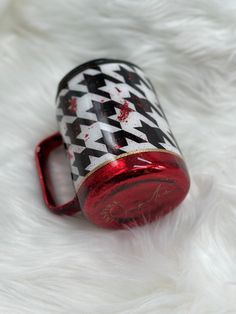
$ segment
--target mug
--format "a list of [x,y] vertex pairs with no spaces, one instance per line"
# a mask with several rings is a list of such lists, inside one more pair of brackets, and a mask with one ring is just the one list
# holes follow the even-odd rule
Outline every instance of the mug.
[[[189,189],[190,181],[187,169],[180,149],[171,131],[165,115],[161,107],[154,89],[151,83],[139,67],[127,61],[108,59],[98,59],[83,64],[75,68],[64,77],[59,84],[56,98],[57,110],[57,119],[60,131],[45,139],[36,146],[35,154],[40,181],[46,206],[53,212],[59,214],[74,215],[81,210],[90,221],[98,226],[108,228],[117,228],[131,227],[151,222],[168,213],[183,201]],[[56,204],[53,195],[47,163],[48,157],[51,151],[63,143],[70,162],[72,179],[75,190],[75,195],[74,199],[63,205]]]

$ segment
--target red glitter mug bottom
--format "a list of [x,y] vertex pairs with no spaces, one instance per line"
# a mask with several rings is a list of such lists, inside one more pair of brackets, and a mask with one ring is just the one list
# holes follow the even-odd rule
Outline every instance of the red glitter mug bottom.
[[166,214],[176,207],[184,198],[188,192],[190,183],[188,174],[184,163],[182,159],[176,155],[163,151],[145,151],[143,152],[137,152],[127,155],[109,163],[92,173],[81,185],[78,192],[78,198],[84,213],[89,220],[101,227],[120,228],[127,226],[131,227],[151,222]]

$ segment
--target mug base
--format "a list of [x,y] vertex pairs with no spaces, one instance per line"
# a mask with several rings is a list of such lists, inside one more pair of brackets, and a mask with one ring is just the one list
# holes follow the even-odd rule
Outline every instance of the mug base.
[[189,189],[190,182],[187,170],[184,162],[181,157],[167,151],[152,151],[148,152],[140,152],[129,155],[110,162],[96,171],[86,179],[81,186],[77,194],[80,201],[80,205],[86,217],[93,223],[101,227],[118,229],[122,228],[133,227],[151,222],[163,216],[175,208],[185,197]]

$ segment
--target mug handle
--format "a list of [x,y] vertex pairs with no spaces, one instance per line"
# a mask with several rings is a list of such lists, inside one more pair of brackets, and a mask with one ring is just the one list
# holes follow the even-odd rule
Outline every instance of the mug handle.
[[37,170],[42,191],[44,202],[48,209],[55,214],[59,214],[72,215],[81,210],[79,204],[78,200],[76,196],[70,201],[62,205],[58,205],[55,200],[53,196],[53,187],[50,178],[48,166],[48,159],[49,155],[52,151],[64,143],[59,132],[57,132],[46,138],[36,145],[35,152],[35,157]]

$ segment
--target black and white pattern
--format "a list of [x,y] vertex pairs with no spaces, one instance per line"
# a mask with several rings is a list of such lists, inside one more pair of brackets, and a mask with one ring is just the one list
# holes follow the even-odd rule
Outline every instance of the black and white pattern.
[[60,84],[57,99],[57,117],[59,125],[71,163],[72,175],[76,190],[83,178],[90,172],[106,161],[112,160],[119,155],[130,152],[144,150],[163,149],[180,155],[180,151],[176,142],[170,130],[168,123],[151,84],[145,77],[141,69],[132,64],[126,62],[110,60],[96,60],[79,67],[67,75]]

